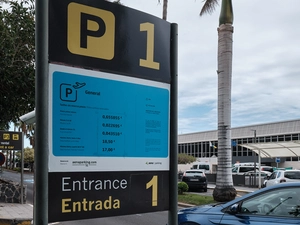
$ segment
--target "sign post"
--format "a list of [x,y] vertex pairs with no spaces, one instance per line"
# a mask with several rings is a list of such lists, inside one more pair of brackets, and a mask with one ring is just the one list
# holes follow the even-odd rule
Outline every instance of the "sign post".
[[276,164],[277,169],[278,167],[279,162],[280,164],[280,158],[278,157],[277,156],[275,160]]
[[[36,108],[37,120],[37,131],[43,128],[38,124],[48,122],[49,131],[43,133],[43,140],[47,145],[42,146],[41,139],[37,140],[38,149],[37,160],[44,163],[43,167],[48,168],[46,187],[41,184],[41,174],[45,175],[45,170],[37,175],[37,198],[47,195],[47,199],[40,209],[35,206],[35,218],[39,225],[48,222],[64,221],[151,212],[166,210],[172,210],[172,224],[176,224],[177,198],[170,197],[169,193],[177,197],[177,170],[175,164],[177,164],[177,45],[177,26],[153,16],[116,4],[104,1],[79,0],[75,1],[64,0],[60,1],[49,0],[49,22],[49,41],[48,45],[49,56],[46,76],[44,70],[37,80],[44,84],[37,85],[37,96],[41,91],[39,87],[49,84],[43,97],[45,102],[50,103],[45,108],[48,112],[41,108],[42,103]],[[40,4],[38,9],[45,10],[45,4]],[[48,150],[49,155],[43,155],[40,151]],[[44,45],[38,43],[41,50]],[[38,210],[42,211],[38,216]]]
[[[21,204],[23,204],[24,200],[23,198],[24,194],[23,195],[23,190],[24,182],[23,184],[24,168],[24,146],[23,142],[24,139],[23,134],[22,132],[4,131],[0,131],[0,149],[2,150],[11,151],[20,150],[21,152],[21,183],[21,198],[20,196]],[[1,168],[5,161],[5,157],[3,153],[0,153],[0,162]]]

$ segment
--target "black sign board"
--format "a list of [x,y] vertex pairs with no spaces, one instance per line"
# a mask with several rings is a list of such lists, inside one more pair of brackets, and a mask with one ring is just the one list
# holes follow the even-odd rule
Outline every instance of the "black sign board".
[[49,204],[49,222],[75,220],[90,218],[107,217],[111,216],[132,214],[168,210],[169,196],[169,173],[166,171],[158,171],[154,173],[147,171],[140,171],[130,172],[124,171],[122,172],[69,172],[49,173],[49,198],[52,201]]
[[1,131],[0,131],[0,150],[22,150],[22,132]]
[[108,71],[129,76],[170,83],[170,23],[148,14],[119,5],[105,1],[85,0],[79,0],[72,2],[69,0],[50,0],[49,15],[49,46],[49,59],[51,63],[57,63],[104,71]]

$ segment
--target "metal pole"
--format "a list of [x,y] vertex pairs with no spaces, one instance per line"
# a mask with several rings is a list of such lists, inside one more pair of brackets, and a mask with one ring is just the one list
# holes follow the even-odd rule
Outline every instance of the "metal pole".
[[[259,151],[258,158],[258,162],[259,166],[258,164],[259,169],[258,174],[258,188],[261,189],[261,151],[262,150],[258,149]],[[256,187],[256,162],[254,162],[254,167],[255,171],[254,176],[255,174],[255,180],[254,178],[255,182],[254,183]],[[252,130],[254,131],[254,144],[256,144],[256,130]]]
[[[254,166],[254,185],[256,188],[256,161],[255,152],[253,151]],[[255,145],[256,141],[256,130],[252,130],[254,133],[254,138],[253,142]]]
[[34,198],[35,202],[34,207],[34,225],[48,225],[48,126],[49,128],[48,119],[48,78],[48,0],[36,0],[36,30],[35,34],[36,52],[35,60],[36,60],[35,84],[36,112],[35,155],[35,194]]
[[259,189],[261,189],[261,151],[259,148]]
[[171,26],[171,50],[170,54],[171,58],[171,92],[170,101],[171,99],[170,106],[170,176],[169,183],[170,187],[169,202],[170,207],[169,212],[168,225],[177,225],[178,223],[177,215],[178,195],[178,167],[177,163],[178,163],[177,157],[178,153],[178,126],[177,122],[178,118],[178,25],[174,23]]
[[[259,149],[258,159],[259,167],[259,177],[258,188],[261,189],[261,150]],[[256,139],[256,130],[255,132],[255,141]],[[255,142],[256,144],[256,141]]]
[[21,138],[22,142],[21,147],[22,145],[21,154],[21,204],[25,203],[24,202],[23,200],[24,193],[23,189],[24,185],[24,135],[22,132]]

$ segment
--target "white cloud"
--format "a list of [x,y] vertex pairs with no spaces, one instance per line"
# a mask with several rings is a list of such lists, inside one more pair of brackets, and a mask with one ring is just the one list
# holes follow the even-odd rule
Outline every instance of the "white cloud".
[[[297,99],[300,94],[300,31],[299,27],[300,15],[300,0],[232,0],[234,13],[233,54],[232,95],[232,127],[294,119],[299,119],[300,103]],[[188,0],[184,1],[174,0],[169,0],[167,21],[177,23],[179,32],[179,57],[178,61],[179,77],[179,133],[185,133],[217,129],[217,76],[216,72],[217,66],[217,30],[220,5],[212,15],[198,16],[203,4],[203,0]],[[156,0],[121,0],[125,5],[161,18],[162,14],[162,3],[158,4]]]

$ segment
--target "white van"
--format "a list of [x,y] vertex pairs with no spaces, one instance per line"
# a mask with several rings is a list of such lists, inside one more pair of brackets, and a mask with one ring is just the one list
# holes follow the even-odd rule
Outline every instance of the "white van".
[[196,169],[201,170],[205,173],[215,173],[217,170],[217,164],[213,164],[205,162],[196,162],[198,163],[194,163],[191,168],[192,169]]
[[[232,174],[237,174],[242,175],[247,172],[251,171],[255,171],[255,167],[253,166],[234,166],[232,169]],[[259,168],[257,167],[256,167],[257,169]]]

